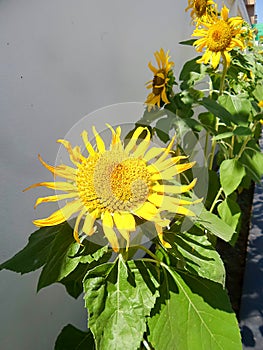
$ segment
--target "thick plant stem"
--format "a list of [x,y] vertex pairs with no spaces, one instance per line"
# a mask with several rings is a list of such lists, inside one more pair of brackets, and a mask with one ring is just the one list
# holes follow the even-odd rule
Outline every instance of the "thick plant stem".
[[[219,96],[223,94],[224,91],[225,79],[228,67],[226,58],[223,52],[222,51],[223,65],[223,69],[220,81]],[[214,139],[212,142],[211,151],[211,155],[209,163],[209,170],[212,170],[213,166],[214,159],[217,142]],[[216,118],[216,123],[215,130],[218,131],[219,118]]]
[[220,81],[219,96],[223,94],[224,88],[225,79],[228,67],[227,64],[226,58],[223,52],[222,51],[223,64],[223,68],[222,75]]

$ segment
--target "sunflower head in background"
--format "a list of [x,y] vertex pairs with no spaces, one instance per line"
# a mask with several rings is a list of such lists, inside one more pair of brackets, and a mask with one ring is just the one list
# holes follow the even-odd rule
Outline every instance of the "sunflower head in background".
[[229,10],[226,6],[223,6],[219,17],[215,12],[210,16],[203,17],[203,19],[196,28],[191,36],[202,37],[194,42],[197,51],[202,52],[204,48],[205,51],[201,59],[197,60],[197,63],[210,63],[214,70],[219,65],[221,57],[223,57],[228,67],[231,61],[230,51],[236,48],[243,50],[245,47],[244,41],[240,38],[243,30],[242,27],[244,22],[241,17],[228,18]]
[[[82,137],[88,156],[83,155],[79,146],[72,147],[67,140],[58,140],[66,149],[73,166],[62,164],[55,166],[48,165],[39,155],[40,162],[55,175],[54,182],[43,182],[32,185],[26,189],[42,186],[65,193],[38,198],[35,205],[46,202],[52,202],[66,200],[66,204],[46,218],[35,220],[34,224],[39,227],[56,225],[68,220],[77,213],[74,229],[74,239],[80,243],[83,236],[90,236],[96,234],[96,221],[100,220],[104,234],[115,252],[119,252],[120,244],[120,238],[125,240],[126,251],[130,245],[130,233],[137,230],[136,218],[153,223],[161,244],[169,249],[170,244],[163,240],[163,228],[169,226],[170,221],[162,214],[168,212],[185,216],[192,216],[196,215],[186,207],[196,202],[180,198],[181,194],[189,191],[194,187],[196,180],[184,185],[174,185],[173,181],[177,175],[193,167],[194,162],[186,162],[179,164],[181,160],[186,161],[187,157],[183,156],[174,156],[172,149],[175,137],[171,141],[166,148],[156,147],[150,147],[151,135],[147,128],[137,127],[125,147],[121,139],[121,126],[114,129],[108,124],[112,134],[111,143],[107,150],[103,140],[93,126],[93,131],[96,142],[94,148],[90,142],[86,131],[82,131]],[[57,181],[56,177],[64,178],[64,181]]]
[[161,47],[160,51],[156,51],[154,54],[157,63],[157,67],[154,67],[150,61],[148,66],[152,72],[153,72],[154,76],[152,80],[146,83],[146,88],[152,90],[148,96],[145,102],[147,106],[149,111],[157,105],[160,109],[161,105],[170,103],[169,98],[169,94],[171,93],[173,84],[175,84],[175,79],[173,74],[172,67],[174,66],[174,62],[170,61],[169,51],[165,52]]
[[191,16],[193,21],[197,21],[201,20],[203,16],[205,16],[210,13],[211,7],[212,6],[215,4],[214,1],[210,0],[188,0],[188,7],[184,10],[187,11],[191,9],[190,17]]

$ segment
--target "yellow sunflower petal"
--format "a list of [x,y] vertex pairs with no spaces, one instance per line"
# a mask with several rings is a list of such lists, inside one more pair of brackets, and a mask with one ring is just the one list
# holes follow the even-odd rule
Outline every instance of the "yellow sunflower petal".
[[111,215],[108,211],[107,211],[103,213],[102,218],[102,222],[103,230],[105,235],[112,247],[112,249],[116,252],[120,251],[119,250],[119,245],[117,237],[115,232],[113,229],[113,219]]
[[146,220],[147,220],[151,221],[156,215],[158,213],[158,209],[153,204],[149,202],[145,202],[142,206],[134,211],[135,214],[140,217]]
[[84,130],[81,134],[83,141],[84,144],[87,150],[92,157],[95,153],[96,153],[88,139],[88,134],[86,130]]
[[43,182],[34,184],[30,186],[23,190],[23,192],[24,192],[30,189],[43,186],[48,188],[56,190],[72,192],[76,192],[77,190],[76,186],[72,183],[66,182],[60,182],[57,181],[53,182]]
[[113,214],[113,218],[116,226],[119,231],[122,230],[135,231],[136,229],[135,225],[136,226],[134,217],[132,214],[128,213],[120,213],[116,212]]
[[136,144],[138,139],[142,132],[146,129],[149,130],[146,128],[142,127],[138,127],[134,132],[125,148],[125,150],[128,154],[129,153],[132,151]]
[[72,215],[80,210],[83,206],[83,205],[80,200],[76,200],[76,201],[69,202],[62,208],[58,210],[49,216],[48,218],[35,220],[33,222],[36,226],[40,227],[57,225],[69,219]]
[[69,154],[70,159],[73,164],[78,165],[79,163],[83,158],[83,157],[80,152],[80,147],[74,147],[73,149],[69,141],[61,139],[58,139],[57,142],[62,144],[65,147]]
[[174,185],[164,185],[158,184],[153,186],[152,189],[157,192],[169,193],[173,194],[177,194],[184,193],[191,190],[195,185],[197,181],[197,179],[195,179],[190,183],[191,184],[178,186]]
[[41,197],[37,199],[35,204],[34,207],[35,209],[39,204],[44,203],[53,202],[76,197],[77,194],[74,191],[73,193],[69,193],[57,195],[54,195],[45,197]]
[[98,150],[100,153],[104,153],[105,151],[105,146],[104,142],[101,137],[97,132],[95,127],[93,125],[92,131],[93,129],[93,133],[95,137]]
[[82,229],[84,233],[88,236],[91,236],[94,232],[94,223],[98,215],[99,211],[100,210],[96,209],[95,210],[89,213],[86,213],[86,217],[84,221],[83,227]]
[[158,236],[160,240],[160,241],[165,248],[171,248],[171,245],[163,239],[163,231],[161,226],[156,223],[155,226]]
[[79,237],[78,231],[79,225],[80,222],[86,210],[86,208],[83,208],[77,217],[77,219],[76,219],[74,228],[73,235],[74,239],[80,244],[81,244]]
[[42,159],[40,155],[38,155],[38,158],[42,165],[46,168],[52,173],[56,176],[56,175],[62,177],[67,178],[65,179],[75,180],[76,174],[76,169],[73,168],[65,165],[63,164],[60,165],[55,167],[48,164]]
[[137,147],[135,151],[133,153],[133,157],[143,157],[145,153],[149,146],[151,138],[151,135],[148,129],[149,128],[145,128],[146,132],[147,132],[146,136],[140,143]]

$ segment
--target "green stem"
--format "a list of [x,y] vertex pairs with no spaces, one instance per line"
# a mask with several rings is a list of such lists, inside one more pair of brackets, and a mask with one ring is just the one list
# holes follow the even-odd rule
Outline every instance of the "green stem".
[[231,143],[230,154],[230,158],[233,158],[234,142],[235,140],[235,136],[234,134],[231,138]]
[[208,145],[209,137],[209,133],[210,132],[206,131],[205,144],[204,152],[205,156],[206,160],[207,159]]
[[[213,164],[215,153],[217,143],[216,140],[213,139],[212,142],[211,151],[209,165],[209,170],[212,170],[213,166]],[[216,121],[215,130],[218,131],[218,127],[219,121],[218,117],[216,117]]]
[[[222,51],[223,65],[223,69],[220,81],[219,96],[223,94],[224,91],[225,79],[228,67],[227,66],[227,61],[224,53]],[[209,164],[209,170],[212,170],[215,153],[217,142],[213,140],[212,142],[211,151],[211,156]],[[217,117],[216,119],[216,124],[215,128],[217,132],[218,130],[219,119]]]
[[241,147],[239,152],[236,156],[235,158],[238,160],[241,156],[246,147],[247,144],[251,138],[251,136],[248,136],[245,140]]
[[[155,261],[160,262],[160,261],[157,256],[148,249],[145,247],[141,245],[137,245],[139,246],[135,246],[139,249],[140,249],[144,251],[155,260]],[[150,260],[152,260],[151,258]]]
[[216,196],[213,202],[209,211],[212,213],[217,202],[221,195],[223,191],[223,188],[221,187]]
[[219,96],[223,94],[224,88],[225,79],[228,67],[227,68],[227,63],[226,58],[224,53],[222,51],[221,55],[222,53],[223,63],[223,68],[222,75],[220,81]]

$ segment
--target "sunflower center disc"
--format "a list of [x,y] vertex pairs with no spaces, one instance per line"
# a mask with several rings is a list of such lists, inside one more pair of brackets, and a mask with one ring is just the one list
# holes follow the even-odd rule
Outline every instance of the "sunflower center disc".
[[230,26],[223,20],[220,20],[218,23],[214,24],[209,28],[208,33],[208,45],[207,45],[210,50],[214,52],[224,51],[229,45],[231,43],[232,35]]
[[144,161],[136,158],[129,158],[125,152],[119,151],[107,151],[94,159],[90,157],[79,166],[79,170],[77,178],[77,184],[82,202],[90,209],[100,208],[100,210],[118,211],[131,211],[136,209],[145,202],[148,196],[150,183],[150,174]]

